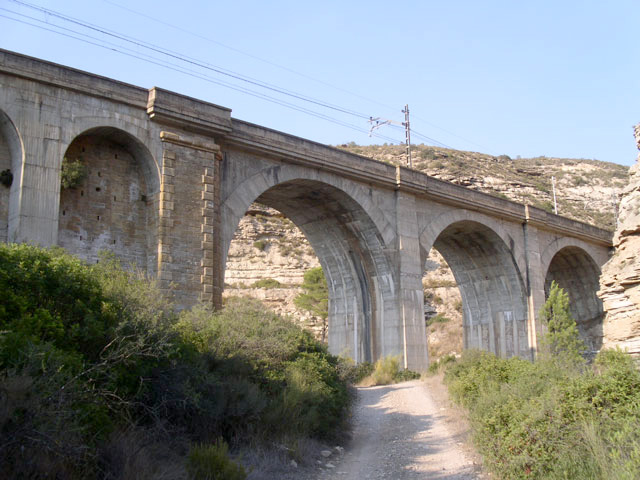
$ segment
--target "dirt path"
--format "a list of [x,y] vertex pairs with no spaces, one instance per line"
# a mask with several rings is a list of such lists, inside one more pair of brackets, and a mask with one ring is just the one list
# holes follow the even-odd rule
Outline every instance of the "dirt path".
[[342,454],[333,452],[319,468],[318,480],[414,479],[465,480],[489,478],[481,473],[477,457],[468,445],[467,437],[468,429],[456,408],[450,405],[444,388],[437,377],[426,381],[415,381],[389,386],[358,388],[358,399],[354,411],[354,426],[353,439]]

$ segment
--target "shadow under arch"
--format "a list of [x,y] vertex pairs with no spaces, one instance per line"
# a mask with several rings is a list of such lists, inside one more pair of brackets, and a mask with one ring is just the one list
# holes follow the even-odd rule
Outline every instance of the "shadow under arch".
[[551,259],[546,272],[544,288],[546,297],[548,297],[552,282],[555,281],[569,296],[571,314],[576,321],[581,338],[585,341],[588,349],[592,351],[598,351],[602,345],[604,312],[602,302],[596,293],[599,289],[599,279],[601,271],[594,259],[583,249],[577,246],[566,246],[559,249]]
[[490,351],[502,357],[520,356],[530,358],[531,354],[528,339],[527,303],[526,288],[511,250],[497,233],[482,223],[470,220],[462,220],[450,224],[439,233],[432,245],[444,258],[451,269],[462,297],[464,349],[475,348]]
[[[336,187],[317,180],[295,179],[279,183],[260,192],[251,200],[276,209],[290,219],[303,233],[312,247],[322,266],[328,285],[329,297],[328,341],[331,353],[346,355],[357,361],[372,361],[382,356],[402,353],[389,350],[385,345],[385,322],[388,328],[395,328],[391,321],[397,321],[397,306],[394,300],[394,275],[393,264],[380,233],[364,208],[348,194]],[[235,216],[227,211],[224,228],[227,232],[234,231],[239,223],[229,220]],[[231,239],[224,244],[224,258],[226,258]],[[222,208],[230,208],[223,203]],[[225,238],[233,236],[226,233]]]
[[13,241],[15,238],[16,223],[19,213],[22,171],[24,162],[24,152],[23,141],[17,128],[11,119],[4,111],[0,110],[0,171],[10,170],[12,177],[12,182],[10,186],[0,185],[0,242]]
[[78,161],[85,166],[86,176],[79,184],[71,188],[61,189],[58,222],[58,244],[74,254],[91,263],[98,260],[99,252],[103,250],[112,251],[128,264],[135,265],[153,275],[157,267],[157,217],[160,180],[156,162],[145,144],[130,133],[111,126],[101,126],[87,129],[75,137],[67,146],[64,156],[70,162]]

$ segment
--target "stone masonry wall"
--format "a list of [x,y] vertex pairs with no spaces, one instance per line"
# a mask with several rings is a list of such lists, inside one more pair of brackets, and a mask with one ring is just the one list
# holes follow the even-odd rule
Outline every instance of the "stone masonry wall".
[[153,263],[149,261],[152,270],[148,272],[148,257],[155,257],[150,237],[154,237],[153,221],[154,203],[149,194],[138,160],[123,147],[103,137],[91,135],[77,138],[69,147],[65,156],[72,161],[80,160],[86,166],[87,176],[78,187],[61,189],[60,200],[58,241],[60,246],[90,263],[97,263],[99,252],[105,250],[116,252],[126,264],[137,267],[153,275]]
[[[624,189],[620,203],[619,222],[614,239],[615,254],[603,268],[600,283],[601,289],[598,293],[602,299],[606,313],[603,330],[604,336],[603,347],[612,347],[617,346],[628,349],[631,354],[640,355],[640,190],[640,154],[637,161],[629,172],[629,185]],[[634,127],[636,143],[640,150],[640,124]]]
[[198,292],[199,300],[218,307],[221,303],[221,278],[217,236],[219,232],[215,180],[217,173],[220,152],[217,145],[169,132],[161,132],[164,147],[161,177],[159,211],[158,274],[161,287],[171,291],[178,307],[187,306],[193,303],[194,292]]

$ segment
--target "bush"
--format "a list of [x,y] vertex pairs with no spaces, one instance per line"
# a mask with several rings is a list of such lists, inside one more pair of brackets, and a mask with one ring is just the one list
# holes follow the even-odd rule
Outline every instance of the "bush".
[[267,289],[276,288],[282,287],[282,284],[278,281],[272,278],[266,278],[258,280],[252,284],[252,288],[263,288]]
[[427,326],[431,326],[438,323],[447,323],[451,320],[450,319],[442,314],[437,314],[437,315],[430,317],[427,321]]
[[265,240],[258,240],[253,243],[254,248],[259,249],[257,250],[263,251],[266,249],[267,243]]
[[85,358],[95,360],[100,351],[112,337],[118,320],[112,309],[112,304],[103,294],[99,280],[94,273],[79,260],[64,254],[61,249],[43,250],[33,246],[12,244],[0,246],[0,288],[3,298],[0,308],[0,330],[5,333],[0,339],[0,368],[18,367],[22,361],[21,352],[27,343],[50,343],[57,348],[69,352],[77,353]]
[[[63,478],[96,478],[98,472],[105,478],[117,478],[124,465],[106,453],[114,432],[134,432],[126,438],[141,445],[131,448],[127,455],[134,456],[156,442],[176,441],[179,450],[191,442],[211,443],[221,436],[234,442],[277,441],[306,434],[330,438],[345,417],[349,399],[337,358],[305,331],[265,309],[261,302],[231,298],[224,309],[215,313],[201,306],[178,315],[156,285],[134,270],[126,272],[114,256],[103,256],[98,265],[88,266],[58,249],[44,250],[24,245],[0,245],[0,289],[4,298],[0,304],[0,445],[0,468],[7,478],[41,478],[47,475]],[[150,439],[136,432],[153,432],[159,437]]]
[[338,365],[340,377],[347,382],[354,385],[359,383],[373,373],[374,365],[370,362],[361,362],[357,364],[350,357],[341,357]]
[[197,445],[192,448],[188,455],[187,469],[190,480],[244,480],[247,476],[246,472],[243,467],[230,459],[228,453],[228,445],[221,437],[215,444],[209,445]]
[[78,159],[73,161],[69,160],[65,157],[63,160],[61,167],[61,186],[63,189],[74,188],[80,185],[87,176],[87,167]]
[[428,372],[432,374],[442,370],[452,363],[456,361],[456,356],[452,354],[448,354],[440,358],[436,361],[429,364]]
[[[445,380],[454,399],[469,409],[475,443],[485,459],[485,463],[501,479],[515,479],[622,478],[640,478],[640,374],[627,354],[619,351],[601,351],[588,369],[584,363],[559,361],[565,356],[547,355],[532,363],[518,358],[501,359],[488,352],[466,351],[461,358],[446,369]],[[567,336],[561,335],[559,339],[566,340]]]
[[400,369],[400,356],[390,356],[379,359],[375,362],[372,373],[362,381],[363,384],[370,385],[386,385],[420,378],[420,374],[409,370]]
[[[312,335],[264,308],[259,301],[251,299],[230,299],[223,311],[214,313],[202,308],[183,314],[177,328],[184,343],[199,353],[209,358],[209,369],[224,386],[227,378],[243,379],[258,388],[256,394],[245,396],[243,402],[225,400],[224,405],[235,408],[261,398],[265,401],[247,410],[243,415],[247,424],[267,436],[298,432],[321,436],[329,436],[343,420],[349,403],[345,381],[338,376],[338,359],[327,353],[326,347],[313,339]],[[225,407],[218,406],[215,410],[223,422],[230,418]]]

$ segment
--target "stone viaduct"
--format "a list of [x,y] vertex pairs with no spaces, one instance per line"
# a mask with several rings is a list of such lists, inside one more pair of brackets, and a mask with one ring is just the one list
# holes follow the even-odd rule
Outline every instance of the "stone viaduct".
[[[420,371],[428,365],[421,279],[428,251],[434,246],[450,265],[463,298],[464,346],[483,348],[504,356],[532,357],[542,328],[536,317],[552,279],[568,290],[582,332],[596,349],[601,341],[601,303],[596,296],[600,267],[607,259],[611,243],[611,233],[527,206],[460,187],[402,167],[395,167],[232,118],[229,109],[158,88],[145,89],[0,49],[0,171],[10,170],[14,177],[10,186],[0,185],[0,241],[59,245],[89,262],[97,262],[99,250],[112,250],[127,263],[136,264],[174,294],[178,305],[187,306],[199,301],[220,305],[226,255],[237,224],[254,200],[278,209],[303,231],[322,264],[330,288],[329,350],[359,360],[374,360],[385,355],[402,355],[407,367]],[[64,158],[85,164],[88,175],[78,187],[61,189],[61,166]]]

